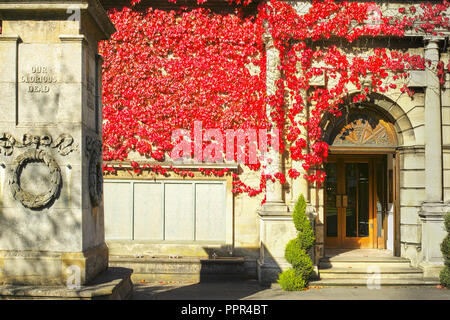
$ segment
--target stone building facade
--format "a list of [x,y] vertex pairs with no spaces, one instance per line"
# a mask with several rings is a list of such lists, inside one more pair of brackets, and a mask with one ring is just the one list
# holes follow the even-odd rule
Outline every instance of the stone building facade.
[[[433,67],[440,61],[449,61],[448,34],[440,36],[428,36],[417,34],[398,39],[378,37],[364,43],[358,42],[346,48],[348,54],[363,55],[378,47],[407,49],[411,54],[419,54],[432,62],[432,66],[423,71],[412,71],[408,86],[416,91],[412,99],[395,91],[384,94],[372,94],[366,103],[349,104],[345,115],[340,118],[323,117],[324,140],[330,144],[330,156],[326,165],[327,178],[324,185],[319,187],[302,179],[289,181],[284,187],[277,183],[268,188],[266,203],[261,207],[262,196],[233,195],[231,176],[208,178],[196,171],[194,178],[183,179],[177,176],[161,177],[147,172],[137,175],[120,169],[115,176],[105,175],[104,191],[105,223],[107,242],[111,256],[127,256],[234,257],[244,258],[245,273],[250,277],[273,281],[279,271],[289,267],[284,258],[284,249],[287,241],[295,237],[295,230],[291,218],[293,205],[300,194],[305,195],[316,236],[313,256],[315,265],[332,249],[363,249],[386,250],[393,256],[408,258],[413,266],[423,269],[425,278],[436,278],[443,263],[439,245],[444,237],[443,216],[450,208],[450,78],[448,73],[442,87]],[[272,81],[280,76],[278,69],[278,53],[269,38],[266,42],[268,91],[273,90]],[[231,171],[240,173],[246,183],[259,183],[257,174],[236,164],[217,164],[209,168],[227,168]],[[379,3],[384,15],[395,14],[405,3]],[[291,167],[303,171],[300,163],[282,158],[279,162],[280,169],[286,171]],[[308,9],[309,1],[292,1],[294,7],[300,12]],[[103,1],[105,8],[120,7],[117,1]],[[314,79],[316,86],[325,86],[325,79]],[[184,165],[177,167],[193,169],[204,166]],[[143,161],[138,155],[130,155],[130,160]],[[357,88],[349,88],[351,94],[358,94]],[[132,168],[128,163],[122,163],[122,169]],[[320,42],[324,47],[332,43]],[[211,6],[220,5],[213,1]]]

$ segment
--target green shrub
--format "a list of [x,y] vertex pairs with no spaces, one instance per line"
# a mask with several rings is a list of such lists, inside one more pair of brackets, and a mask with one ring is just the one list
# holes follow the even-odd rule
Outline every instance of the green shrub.
[[306,202],[303,195],[301,194],[298,201],[296,203],[293,214],[293,219],[295,227],[298,231],[298,238],[302,241],[302,246],[307,252],[313,245],[315,240],[314,233],[313,228],[312,230],[311,224],[306,214]]
[[309,255],[305,251],[303,255],[302,255],[300,263],[298,264],[294,267],[308,282],[314,270],[313,265],[313,263]]
[[444,225],[447,232],[449,232],[450,230],[450,212],[448,212],[444,217]]
[[303,218],[307,218],[305,214],[303,213],[306,213],[306,202],[304,198],[303,194],[301,194],[295,205],[293,214],[292,215],[293,220],[295,227],[298,231],[303,230],[305,225],[305,219]]
[[446,286],[444,287],[450,288],[450,268],[447,264],[442,271],[441,269],[440,276],[440,281],[441,285]]
[[295,267],[297,265],[300,263],[302,254],[302,250],[298,249],[301,248],[301,243],[300,239],[296,238],[291,240],[287,243],[287,244],[285,248],[285,257],[288,262]]
[[313,270],[313,264],[310,257],[306,251],[303,248],[302,250],[301,241],[299,238],[291,239],[286,246],[285,251],[285,257],[288,262],[296,269],[301,269],[301,274],[306,277],[310,276]]
[[300,273],[298,273],[296,269],[291,268],[279,274],[279,277],[278,282],[283,290],[290,291],[295,291],[302,290],[307,286],[307,282]]
[[440,283],[444,286],[448,288],[450,287],[450,212],[445,215],[444,220],[444,224],[447,232],[447,236],[446,236],[441,244],[441,251],[442,251],[445,264],[444,268],[440,273]]
[[293,218],[294,224],[298,232],[296,238],[289,241],[285,249],[285,259],[294,267],[279,274],[278,282],[284,290],[304,290],[308,285],[309,280],[313,271],[313,263],[309,255],[309,252],[315,241],[314,232],[310,222],[306,214],[306,202],[302,194],[296,203],[293,214]]
[[447,235],[441,244],[441,251],[443,254],[444,261],[446,265],[450,266],[450,236],[448,235]]

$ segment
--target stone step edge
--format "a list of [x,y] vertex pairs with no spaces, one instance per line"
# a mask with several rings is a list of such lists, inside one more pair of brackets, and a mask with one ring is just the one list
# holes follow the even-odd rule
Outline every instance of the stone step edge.
[[[339,280],[331,279],[327,279],[323,280],[315,280],[309,282],[309,288],[320,287],[324,288],[329,287],[351,287],[349,286],[358,287],[367,287],[367,281],[361,281],[349,279],[337,279]],[[414,286],[418,287],[427,286],[435,286],[439,285],[439,281],[427,281],[419,279],[418,280],[412,279],[405,280],[387,279],[381,279],[380,286],[392,286],[401,287]],[[281,288],[280,284],[276,283],[273,283],[268,287],[273,288]]]
[[[336,273],[340,274],[344,273],[357,274],[373,274],[376,272],[366,272],[368,271],[364,269],[352,268],[338,268],[320,269],[319,267],[319,274],[321,273],[325,273],[329,274]],[[416,268],[404,268],[406,269],[401,268],[395,269],[395,268],[387,270],[385,269],[380,268],[379,273],[378,271],[375,273],[386,274],[395,274],[416,273],[421,274],[424,272],[420,269]]]
[[209,274],[205,275],[195,274],[182,274],[178,275],[174,274],[143,274],[140,273],[131,275],[131,279],[135,284],[144,283],[188,283],[211,282],[224,281],[229,282],[233,282],[240,281],[238,282],[246,281],[250,279],[255,279],[241,274]]
[[124,262],[141,263],[212,263],[235,264],[242,264],[246,262],[245,258],[241,257],[231,258],[218,258],[214,259],[202,258],[175,258],[143,257],[137,257],[117,256],[113,257],[109,256],[109,262],[116,263]]
[[[380,286],[435,286],[439,285],[439,281],[432,280],[414,279],[380,279],[379,282]],[[367,279],[323,279],[321,280],[317,280],[309,282],[309,286],[321,286],[325,287],[330,286],[367,286]]]
[[391,257],[393,258],[387,257],[353,257],[355,258],[349,257],[342,257],[336,258],[338,257],[333,257],[331,258],[322,258],[318,261],[321,262],[326,262],[324,263],[331,262],[349,262],[360,263],[373,262],[394,263],[410,263],[410,260],[405,258],[397,257]]

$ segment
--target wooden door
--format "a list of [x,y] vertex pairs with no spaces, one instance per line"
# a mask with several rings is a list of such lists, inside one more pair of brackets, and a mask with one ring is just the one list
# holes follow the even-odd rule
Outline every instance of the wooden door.
[[373,156],[331,156],[326,166],[327,177],[325,186],[325,246],[331,248],[375,248],[378,246],[377,231],[376,227],[377,211],[375,206],[376,202],[375,166],[377,157]]

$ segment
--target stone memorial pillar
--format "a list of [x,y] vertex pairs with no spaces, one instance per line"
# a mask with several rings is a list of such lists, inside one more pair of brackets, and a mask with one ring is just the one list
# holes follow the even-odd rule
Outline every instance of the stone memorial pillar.
[[108,39],[115,29],[98,0],[53,0],[15,1],[0,1],[0,19],[2,23],[2,32],[0,36],[0,143],[0,284],[27,285],[64,285],[70,282],[83,285],[91,281],[108,267],[108,250],[104,238],[104,219],[102,199],[102,150],[101,59],[96,52],[99,40]]

